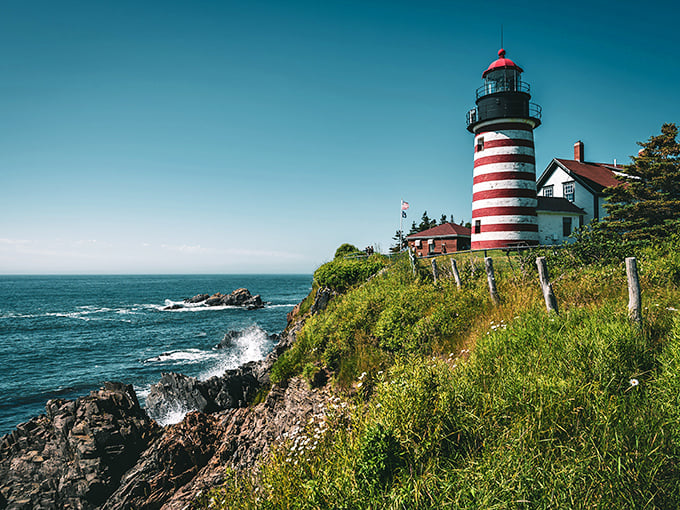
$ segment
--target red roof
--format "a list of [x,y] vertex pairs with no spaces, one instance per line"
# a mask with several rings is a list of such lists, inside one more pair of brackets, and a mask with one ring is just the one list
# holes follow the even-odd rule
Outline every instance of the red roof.
[[617,179],[611,166],[605,164],[585,162],[581,162],[573,160],[555,159],[559,164],[568,169],[572,173],[585,180],[588,185],[596,191],[601,191],[605,188],[620,185],[621,181]]
[[418,233],[412,234],[406,237],[406,239],[428,238],[441,237],[456,237],[460,236],[467,237],[471,237],[471,229],[454,223],[445,223]]
[[505,53],[506,53],[504,49],[500,49],[498,53],[499,58],[490,64],[486,71],[483,73],[482,78],[483,78],[490,72],[495,69],[510,68],[515,69],[521,73],[523,70],[510,59],[505,58]]

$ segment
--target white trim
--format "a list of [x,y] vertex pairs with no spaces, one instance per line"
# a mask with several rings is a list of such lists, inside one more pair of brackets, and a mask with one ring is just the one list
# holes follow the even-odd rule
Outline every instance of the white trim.
[[539,237],[538,232],[516,231],[512,232],[489,232],[472,235],[472,242],[499,240],[522,241],[520,240],[534,241],[538,241]]
[[534,141],[533,131],[516,130],[501,130],[499,131],[492,131],[488,132],[480,133],[475,136],[475,147],[477,144],[477,137],[484,137],[485,145],[487,141],[491,141],[503,139],[516,139]]
[[536,207],[537,203],[537,199],[524,197],[519,197],[517,198],[500,198],[477,200],[473,201],[473,211],[479,209],[497,207]]
[[505,180],[486,181],[473,185],[473,193],[483,191],[505,189],[528,189],[535,190],[535,181],[531,180],[509,179]]
[[[532,147],[516,146],[506,146],[502,147],[486,148],[474,154],[474,160],[497,155],[527,155],[534,156],[536,151]],[[488,142],[485,138],[485,144]]]
[[520,172],[535,172],[535,163],[519,162],[504,162],[502,163],[489,163],[480,165],[474,168],[474,176],[491,173],[507,171]]

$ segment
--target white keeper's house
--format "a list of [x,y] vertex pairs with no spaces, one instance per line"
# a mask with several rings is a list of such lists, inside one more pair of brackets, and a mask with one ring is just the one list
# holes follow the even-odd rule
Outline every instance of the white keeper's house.
[[618,177],[622,175],[623,168],[614,164],[587,162],[584,157],[584,144],[579,140],[574,146],[574,160],[554,158],[537,180],[537,213],[539,237],[539,245],[561,244],[575,229],[593,220],[598,220],[606,216],[604,205],[606,201],[604,189],[620,184]]

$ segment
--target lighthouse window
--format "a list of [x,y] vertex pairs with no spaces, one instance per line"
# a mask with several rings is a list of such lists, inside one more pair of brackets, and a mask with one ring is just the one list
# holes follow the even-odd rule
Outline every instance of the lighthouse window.
[[476,152],[481,152],[484,148],[484,138],[482,137],[480,137],[477,139]]
[[474,231],[475,234],[479,234],[481,231],[481,220],[475,220]]
[[574,200],[574,194],[575,188],[573,180],[572,182],[569,182],[563,183],[563,195],[568,201],[573,202]]

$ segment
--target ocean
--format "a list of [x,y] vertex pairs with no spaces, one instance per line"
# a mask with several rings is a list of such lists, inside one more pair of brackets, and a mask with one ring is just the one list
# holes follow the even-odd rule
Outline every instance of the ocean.
[[[151,386],[160,380],[161,372],[175,371],[204,380],[246,362],[264,358],[274,345],[268,334],[281,332],[286,327],[286,314],[310,292],[312,277],[308,275],[140,275],[89,276],[0,276],[0,436],[10,432],[16,425],[44,412],[45,403],[52,398],[76,398],[100,387],[104,381],[119,381],[133,385],[142,405]],[[232,307],[190,306],[175,310],[162,310],[166,307],[198,294],[227,293],[244,286],[254,295],[259,293],[266,304],[264,309],[250,310]],[[240,331],[239,336],[229,349],[214,349],[228,331]],[[174,415],[166,418],[164,425],[182,418]]]

